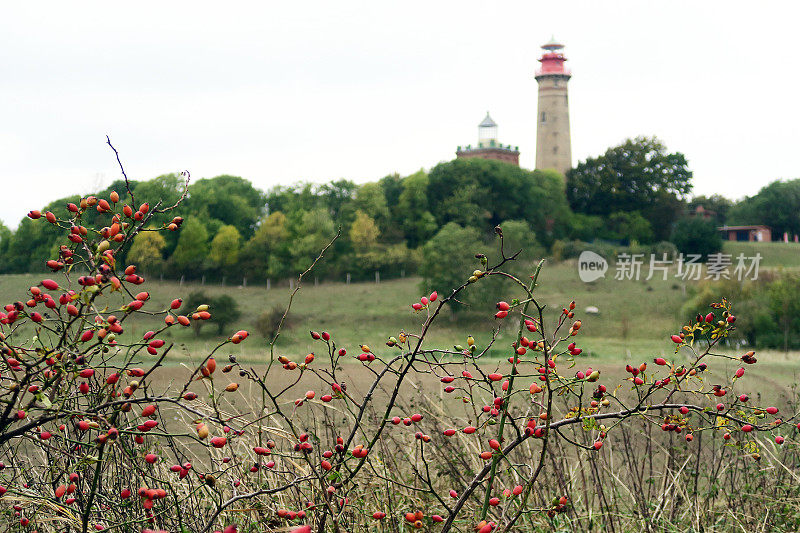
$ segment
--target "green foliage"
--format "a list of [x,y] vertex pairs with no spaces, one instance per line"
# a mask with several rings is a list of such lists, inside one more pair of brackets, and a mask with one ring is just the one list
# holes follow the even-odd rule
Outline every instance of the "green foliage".
[[287,241],[288,233],[286,215],[279,211],[275,211],[263,219],[257,228],[253,236],[246,243],[240,256],[240,261],[246,274],[256,279],[263,279],[280,276],[285,272],[288,259]]
[[217,325],[217,333],[221,335],[224,333],[229,325],[234,323],[242,316],[236,300],[229,295],[223,294],[212,299],[210,306],[210,311],[212,315],[211,321]]
[[674,260],[678,255],[678,250],[674,243],[667,241],[661,241],[650,246],[651,253],[654,254],[657,259],[660,260],[665,257],[669,260]]
[[531,265],[541,259],[544,253],[543,247],[538,243],[535,233],[526,221],[518,220],[510,220],[502,223],[504,252],[506,256],[510,256],[516,252],[521,251],[517,258],[516,262],[511,264],[509,270],[516,275],[524,275],[523,271],[530,270]]
[[[266,310],[259,315],[254,325],[255,330],[270,343],[277,332],[285,313],[285,308],[281,306],[277,305],[270,309]],[[289,325],[288,322],[284,322],[282,327],[286,329]]]
[[551,248],[551,255],[554,260],[561,261],[578,258],[583,251],[591,251],[605,258],[610,262],[621,254],[644,254],[647,258],[651,254],[655,255],[659,260],[666,254],[667,260],[673,260],[677,257],[678,251],[674,244],[668,241],[662,241],[648,245],[633,244],[629,246],[622,246],[609,241],[596,240],[590,243],[578,240],[557,240]]
[[775,181],[764,187],[756,195],[747,198],[730,209],[727,224],[732,225],[742,225],[761,224],[769,226],[775,235],[779,237],[786,231],[790,235],[800,235],[800,192],[800,179],[785,181]]
[[209,254],[209,259],[214,267],[221,268],[231,267],[237,263],[238,259],[241,237],[238,230],[233,225],[225,225],[220,228],[211,243]]
[[45,225],[26,218],[22,220],[10,241],[7,250],[6,259],[4,263],[5,272],[40,272],[45,270],[44,262],[38,259],[42,257],[54,257],[55,248],[56,246],[53,235]]
[[238,304],[234,298],[226,294],[219,295],[215,297],[211,297],[203,291],[193,291],[182,305],[181,312],[188,316],[196,312],[197,308],[202,305],[208,305],[211,317],[208,321],[198,320],[192,320],[192,327],[196,336],[199,336],[202,328],[206,322],[211,322],[217,326],[217,334],[223,334],[226,327],[240,318],[241,314]]
[[354,205],[357,211],[365,214],[372,219],[377,226],[382,232],[388,228],[390,223],[390,213],[385,195],[381,186],[377,183],[367,183],[358,188],[354,201]]
[[601,241],[596,241],[591,243],[579,240],[558,240],[553,243],[551,250],[552,257],[557,261],[561,261],[578,258],[583,251],[591,251],[600,255],[608,260],[625,250],[625,247],[620,246]]
[[162,272],[164,267],[165,262],[162,253],[166,245],[166,241],[160,232],[152,231],[143,231],[136,236],[132,245],[128,253],[128,257],[134,258],[138,267],[144,272],[150,274],[157,274]]
[[389,209],[390,215],[390,222],[388,227],[383,230],[383,240],[386,242],[398,243],[406,240],[406,236],[403,230],[403,223],[406,219],[399,205],[400,196],[404,188],[404,184],[408,178],[404,178],[396,173],[384,177],[378,182],[381,187]]
[[602,232],[605,225],[605,221],[602,216],[593,215],[589,215],[581,213],[574,213],[570,216],[569,223],[569,237],[574,240],[587,241],[591,241],[598,237]]
[[437,222],[430,210],[428,195],[429,177],[423,170],[409,176],[403,180],[401,189],[397,201],[399,216],[399,224],[405,234],[410,247],[415,248],[426,242],[435,232],[437,227]]
[[677,221],[673,229],[670,241],[674,243],[677,248],[681,253],[688,254],[699,254],[703,256],[704,261],[709,254],[720,252],[722,249],[722,239],[713,221],[709,221],[696,217],[686,217]]
[[570,205],[574,211],[591,215],[609,216],[613,213],[640,211],[652,226],[655,240],[664,240],[669,234],[669,229],[683,209],[682,198],[690,192],[692,175],[685,157],[679,153],[667,153],[665,146],[657,138],[637,137],[607,150],[604,155],[581,162],[567,173],[567,195]]
[[359,209],[356,213],[356,218],[350,229],[349,236],[355,250],[361,252],[367,251],[375,246],[380,235],[380,231],[373,218]]
[[404,243],[400,244],[388,245],[380,243],[370,248],[356,253],[356,261],[348,266],[347,270],[354,275],[356,279],[370,279],[376,270],[383,276],[397,276],[403,273],[414,272],[419,264],[422,253],[422,249],[410,250]]
[[224,175],[213,178],[199,180],[191,185],[185,207],[186,212],[194,214],[203,221],[210,233],[215,234],[222,225],[231,225],[235,227],[241,236],[247,239],[253,234],[254,226],[263,213],[266,201],[264,194],[253,186],[251,182],[240,177]]
[[5,265],[2,263],[8,258],[7,252],[11,244],[13,238],[13,234],[10,229],[6,226],[0,221],[0,272],[5,272],[6,270]]
[[[292,244],[289,250],[290,258],[290,268],[292,272],[301,272],[308,268],[317,257],[322,249],[330,242],[335,234],[335,226],[330,214],[326,210],[318,208],[313,210],[294,213],[289,217],[289,231]],[[323,273],[331,267],[326,263],[322,263],[316,272]]]
[[743,342],[748,345],[781,349],[785,351],[800,348],[800,277],[797,273],[783,272],[772,274],[767,271],[761,273],[758,280],[748,280],[743,282],[736,279],[713,281],[704,280],[694,288],[692,297],[686,302],[681,311],[682,318],[692,318],[698,313],[705,314],[712,310],[707,307],[708,298],[727,298],[735,303],[736,314],[745,319],[738,319],[736,323],[737,328],[730,338],[734,342]]
[[[477,229],[469,227],[463,227],[454,222],[449,222],[422,247],[423,258],[418,271],[422,277],[421,290],[426,293],[435,290],[447,296],[456,288],[465,283],[475,269],[480,269],[481,265],[474,256],[485,249]],[[462,303],[471,304],[485,298],[486,294],[479,289],[487,288],[487,282],[491,284],[492,280],[482,279],[470,287],[460,299]],[[457,302],[451,302],[450,307],[453,313],[462,312],[463,306]]]
[[299,209],[312,210],[316,208],[323,208],[327,210],[331,217],[342,223],[349,222],[352,218],[354,209],[352,206],[354,197],[359,189],[358,185],[349,180],[341,179],[320,186],[317,193],[318,200],[313,202],[308,205],[302,205]]
[[208,232],[204,224],[196,216],[189,216],[185,220],[180,230],[180,234],[177,245],[171,257],[171,261],[176,268],[182,271],[186,271],[192,273],[196,273],[200,271],[206,258],[208,245]]
[[688,203],[688,209],[693,213],[698,207],[702,207],[705,212],[713,212],[711,218],[719,225],[725,224],[730,210],[734,206],[734,202],[718,194],[714,194],[710,196],[701,195],[693,197]]
[[473,158],[475,159],[459,159],[437,165],[430,173],[427,199],[438,224],[443,225],[451,222],[485,231],[506,220],[525,220],[546,244],[566,233],[569,210],[564,192],[563,177],[556,171],[529,171],[503,162]]
[[630,242],[645,243],[649,243],[653,241],[654,237],[654,233],[651,225],[649,221],[643,217],[641,213],[637,211],[631,212],[617,212],[613,213],[608,217],[606,230],[601,232],[605,238],[610,239]]
[[798,332],[800,328],[800,277],[796,274],[785,274],[768,285],[769,308],[782,335],[782,347],[784,351],[788,351],[790,347],[795,347],[800,344],[800,336]]

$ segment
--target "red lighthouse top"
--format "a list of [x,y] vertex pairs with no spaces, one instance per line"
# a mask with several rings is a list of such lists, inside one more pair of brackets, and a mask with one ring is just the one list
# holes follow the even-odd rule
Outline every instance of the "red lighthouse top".
[[553,39],[550,41],[540,47],[545,51],[539,60],[541,67],[536,73],[537,76],[555,74],[559,74],[570,75],[569,70],[564,67],[564,62],[567,60],[561,51],[565,46],[557,42]]

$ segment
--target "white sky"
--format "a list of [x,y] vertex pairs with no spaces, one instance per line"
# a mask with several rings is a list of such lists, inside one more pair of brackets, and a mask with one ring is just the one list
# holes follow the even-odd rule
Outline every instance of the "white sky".
[[189,169],[195,179],[226,173],[244,176],[261,188],[303,180],[322,182],[342,177],[365,183],[396,171],[404,175],[453,158],[456,145],[476,142],[477,126],[488,109],[498,124],[500,141],[521,147],[521,166],[532,168],[535,154],[536,83],[533,77],[542,44],[554,35],[565,44],[571,70],[570,105],[574,162],[598,154],[627,137],[656,134],[673,150],[688,157],[698,195],[719,192],[731,198],[752,194],[773,179],[799,177],[797,147],[800,118],[797,26],[800,7],[796,2],[674,1],[415,1],[147,2],[105,2],[4,2],[0,11],[0,219],[13,228],[28,210],[74,192],[87,193],[120,177],[112,152],[103,144],[108,133],[121,153],[129,176],[144,180],[166,172]]

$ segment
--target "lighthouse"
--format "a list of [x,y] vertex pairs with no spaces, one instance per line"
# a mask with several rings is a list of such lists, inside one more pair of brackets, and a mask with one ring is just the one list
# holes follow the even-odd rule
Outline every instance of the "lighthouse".
[[564,174],[571,168],[571,146],[569,116],[568,93],[567,86],[572,74],[564,65],[566,58],[562,51],[564,46],[553,39],[541,47],[544,51],[539,61],[541,64],[534,77],[538,83],[538,102],[536,156],[536,169],[554,169]]

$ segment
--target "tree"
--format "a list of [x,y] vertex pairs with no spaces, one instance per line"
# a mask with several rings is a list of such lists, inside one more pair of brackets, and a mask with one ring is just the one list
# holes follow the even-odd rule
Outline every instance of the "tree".
[[313,209],[320,205],[326,208],[331,216],[338,221],[345,222],[350,222],[354,210],[352,207],[354,197],[358,188],[354,182],[345,179],[341,179],[319,186],[316,194],[322,202],[315,202],[314,205],[304,205],[302,209]]
[[436,231],[437,223],[430,211],[428,196],[428,188],[429,180],[428,176],[424,171],[420,171],[405,178],[402,182],[402,189],[398,198],[398,210],[400,214],[400,223],[410,248],[416,248],[428,240]]
[[360,252],[367,251],[375,246],[380,235],[380,231],[374,220],[368,215],[359,209],[356,213],[356,218],[351,227],[349,234],[350,239],[355,249]]
[[654,234],[650,222],[637,211],[631,212],[617,212],[613,213],[608,217],[607,224],[607,228],[604,233],[606,238],[631,242],[645,243],[648,244],[653,242],[654,238]]
[[388,227],[382,230],[382,239],[387,242],[396,243],[400,243],[406,238],[403,232],[402,225],[405,220],[398,205],[400,196],[404,188],[404,179],[399,174],[395,173],[384,177],[378,182],[381,187],[389,209],[390,215],[390,220]]
[[164,259],[162,253],[166,245],[166,241],[160,232],[153,231],[144,231],[136,235],[127,256],[134,259],[144,272],[152,274],[161,272],[164,266]]
[[220,336],[225,333],[227,327],[231,324],[235,323],[241,316],[241,312],[235,299],[229,295],[223,294],[212,299],[210,306],[212,318],[209,320],[217,325],[217,332]]
[[205,260],[207,254],[208,238],[208,233],[203,223],[196,216],[188,216],[185,220],[180,230],[180,234],[177,245],[170,259],[177,269],[186,271],[197,272],[201,269]]
[[[423,259],[418,272],[423,278],[421,289],[426,292],[436,290],[444,295],[448,295],[456,288],[465,282],[476,267],[472,265],[472,261],[477,266],[474,254],[482,251],[483,247],[478,231],[474,228],[461,226],[451,221],[440,229],[423,247]],[[466,293],[466,297],[472,300],[471,295],[479,293],[474,286]],[[462,308],[454,301],[451,306],[452,312],[458,312]]]
[[688,168],[687,160],[682,153],[668,153],[663,143],[654,137],[638,137],[627,141],[618,146],[610,148],[601,156],[581,162],[567,173],[567,197],[573,210],[585,214],[607,216],[615,212],[625,212],[640,211],[649,221],[655,233],[655,240],[664,240],[673,222],[680,215],[681,201],[691,190],[692,173]]
[[218,268],[225,268],[234,265],[238,259],[241,236],[235,226],[229,225],[221,227],[210,244],[209,258],[212,264]]
[[[292,243],[289,251],[291,259],[290,268],[293,274],[302,272],[309,267],[318,256],[320,252],[331,240],[336,232],[333,220],[326,210],[322,209],[315,210],[293,213],[290,222],[290,232]],[[325,271],[327,264],[320,264],[316,270],[321,273]]]
[[770,309],[774,315],[783,335],[783,350],[787,353],[793,342],[792,333],[797,331],[800,324],[800,278],[796,275],[786,274],[770,283],[768,291]]
[[714,194],[710,196],[701,195],[693,197],[688,204],[688,208],[690,212],[694,212],[697,208],[702,207],[705,212],[713,212],[712,217],[719,226],[726,222],[729,212],[735,203],[719,194]]
[[[226,294],[215,297],[209,297],[204,291],[193,291],[184,302],[181,309],[183,313],[189,316],[193,315],[200,306],[207,304],[211,317],[208,321],[217,325],[217,333],[221,335],[225,332],[226,327],[240,318],[241,314],[236,300],[230,296]],[[192,320],[192,327],[196,336],[200,336],[201,330],[206,321],[204,320]]]
[[535,232],[531,229],[529,224],[525,221],[517,220],[512,220],[504,222],[500,225],[503,233],[504,253],[509,256],[521,250],[521,252],[517,258],[521,270],[530,269],[531,263],[540,259],[544,251],[542,247],[537,241]]
[[13,234],[9,228],[3,224],[0,220],[0,273],[7,271],[5,263],[8,259],[7,252],[8,251]]
[[278,210],[263,218],[253,235],[244,246],[240,257],[243,268],[247,274],[260,277],[278,276],[282,275],[287,258],[286,240],[288,236],[287,221],[286,215]]
[[602,217],[595,215],[588,215],[581,213],[573,213],[569,220],[569,238],[583,241],[591,241],[602,235],[603,230],[605,226],[605,222]]
[[732,207],[730,210],[727,223],[731,225],[739,225],[762,224],[769,226],[772,230],[774,235],[780,237],[785,232],[791,236],[800,234],[800,183],[800,179],[786,181],[775,181],[764,187],[754,196],[746,198]]
[[254,228],[257,222],[264,213],[266,198],[263,192],[255,188],[250,181],[240,177],[226,175],[222,175],[208,179],[202,179],[192,184],[189,189],[189,194],[186,204],[186,210],[202,219],[210,233],[215,234],[222,225],[232,225],[238,230],[239,234],[247,238],[252,236]]
[[440,226],[452,222],[475,228],[482,232],[488,232],[496,225],[508,220],[526,220],[545,244],[565,234],[568,228],[569,211],[564,190],[563,177],[556,171],[529,171],[503,162],[479,159],[457,159],[450,162],[439,164],[430,171],[427,192],[428,205]]
[[[135,183],[132,188],[135,200],[137,205],[131,207],[138,207],[142,203],[147,201],[152,202],[160,200],[163,206],[167,207],[175,204],[184,192],[184,180],[178,173],[168,173],[149,180]],[[120,202],[125,203],[130,202],[124,182],[117,182],[112,185],[111,189],[116,191],[120,196]],[[173,217],[167,213],[154,215],[153,223],[159,223],[167,222]],[[100,193],[101,197],[107,195]]]
[[10,239],[7,250],[7,257],[4,263],[5,271],[18,273],[25,272],[36,272],[44,270],[44,261],[36,260],[41,257],[54,257],[56,243],[52,237],[52,232],[48,232],[43,224],[36,224],[28,218],[22,220]]
[[722,239],[713,222],[696,217],[686,217],[679,220],[674,226],[670,239],[681,253],[686,254],[700,254],[705,259],[711,254],[719,252],[722,248]]
[[355,208],[370,217],[383,232],[388,228],[390,221],[390,213],[384,193],[383,188],[377,183],[366,183],[357,189],[354,202]]

